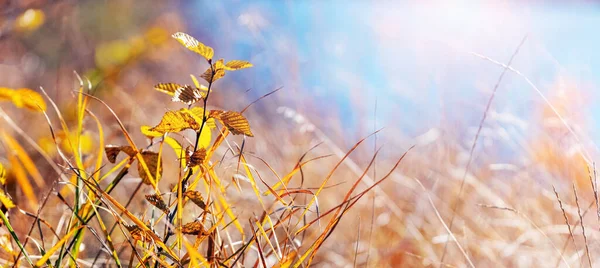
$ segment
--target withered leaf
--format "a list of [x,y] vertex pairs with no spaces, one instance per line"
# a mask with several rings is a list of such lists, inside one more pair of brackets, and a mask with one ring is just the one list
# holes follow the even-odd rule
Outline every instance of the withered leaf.
[[193,221],[195,222],[188,223],[182,226],[182,234],[197,235],[205,232],[204,228],[201,222],[199,221]]
[[204,148],[200,148],[194,152],[192,147],[191,146],[187,148],[186,161],[188,163],[189,167],[193,167],[198,165],[202,163],[204,160],[206,156],[206,149]]
[[250,137],[253,137],[253,133],[251,132],[249,124],[247,120],[241,113],[233,111],[210,110],[210,117],[214,118],[220,121],[223,125],[227,127],[230,132],[235,135],[243,134]]
[[163,116],[163,117],[158,125],[149,130],[154,131],[161,133],[172,132],[179,132],[186,129],[191,129],[198,130],[200,127],[200,123],[197,122],[187,109],[182,109],[178,111],[167,111]]
[[146,232],[149,232],[136,225],[130,225],[124,224],[124,225],[126,228],[130,233],[130,234],[134,240],[147,241],[152,240],[152,236]]
[[107,145],[106,147],[105,145],[105,152],[108,159],[110,163],[114,163],[116,162],[116,158],[119,153],[122,152],[126,153],[129,157],[133,157],[136,155],[136,151],[130,146],[129,146],[128,146]]
[[[160,167],[158,167],[158,173],[156,174],[157,170],[157,166],[159,161],[159,154],[155,152],[147,151],[142,151],[141,154],[147,167],[149,171],[157,182],[160,178],[162,174],[163,164],[160,160]],[[152,185],[151,179],[149,178],[142,165],[138,161],[138,171],[139,175],[142,179],[143,183],[148,185]]]
[[176,39],[184,46],[190,50],[195,52],[201,55],[208,60],[212,59],[212,58],[214,54],[214,50],[210,47],[205,45],[197,40],[193,37],[185,33],[181,32],[176,33],[171,36]]
[[204,210],[206,210],[206,205],[200,192],[196,191],[189,190],[184,193],[184,196],[189,198],[192,202],[196,204],[196,205]]
[[176,89],[173,95],[172,101],[175,102],[182,102],[189,105],[193,104],[205,98],[206,94],[199,89],[188,85],[186,85]]
[[151,195],[145,195],[146,200],[159,209],[167,214],[170,212],[168,206],[161,196],[157,194],[153,194]]

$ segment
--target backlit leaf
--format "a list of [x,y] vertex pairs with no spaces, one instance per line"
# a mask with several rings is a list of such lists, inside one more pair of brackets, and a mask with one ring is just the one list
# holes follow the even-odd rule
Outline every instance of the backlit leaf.
[[173,96],[175,92],[178,88],[182,87],[183,86],[175,83],[159,83],[154,86],[154,89],[170,95]]
[[[204,116],[204,109],[201,107],[192,107],[192,108],[188,110],[190,111],[197,121],[198,122],[202,122],[203,114]],[[214,119],[209,117],[209,114],[208,112],[206,115],[210,118],[208,118],[206,122],[207,125],[206,126],[212,129],[216,128],[216,124]]]
[[194,152],[191,146],[187,148],[186,160],[190,168],[201,164],[204,160],[206,156],[206,149],[202,147],[195,151]]
[[15,207],[15,205],[12,200],[4,191],[0,189],[0,201],[4,207],[6,209],[10,209]]
[[208,88],[200,84],[196,77],[192,74],[190,74],[191,80],[192,78],[193,83],[196,87],[201,89],[202,90],[208,90]]
[[199,221],[193,221],[195,222],[188,223],[183,226],[182,225],[182,230],[181,230],[183,234],[196,235],[197,235],[204,232],[204,228],[201,222]]
[[0,163],[0,183],[1,185],[5,185],[6,184],[6,180],[7,176],[6,170],[3,165],[4,164]]
[[168,206],[160,195],[156,194],[151,194],[153,195],[145,195],[146,200],[150,202],[153,205],[162,211],[168,214],[169,213],[169,209]]
[[175,102],[182,102],[186,104],[191,105],[203,99],[206,95],[202,90],[188,85],[186,85],[176,89],[173,95],[172,101]]
[[210,47],[205,45],[197,40],[193,37],[185,33],[181,32],[176,33],[171,36],[176,39],[184,46],[190,50],[195,52],[199,54],[208,60],[212,59],[212,58],[214,54],[214,50]]
[[[155,152],[147,151],[142,151],[141,154],[148,169],[153,176],[157,183],[162,174],[162,168],[163,163],[164,162],[160,161],[160,167],[158,167],[158,172],[156,175],[157,170],[157,166],[159,161],[159,154]],[[148,185],[152,185],[151,179],[149,178],[142,165],[138,161],[138,171],[139,175],[142,179],[143,183]]]
[[130,146],[123,146],[109,145],[105,146],[105,151],[107,158],[111,164],[116,162],[116,158],[119,153],[122,152],[126,153],[129,157],[133,157],[136,155],[136,151]]
[[200,127],[200,123],[197,122],[192,115],[191,116],[188,109],[182,109],[178,111],[167,111],[163,116],[163,117],[158,125],[149,130],[154,131],[161,133],[172,132],[179,132],[186,129],[191,129],[198,130]]
[[[210,67],[200,76],[209,83],[214,82],[221,78],[225,75],[225,67],[224,60],[220,59],[212,65],[212,68]],[[214,75],[213,77],[213,73],[214,71]]]
[[184,196],[188,197],[191,201],[204,210],[206,210],[206,205],[204,201],[202,196],[201,196],[200,192],[196,191],[189,190],[184,193]]
[[0,88],[0,100],[8,100],[12,102],[16,107],[21,108],[25,108],[34,111],[46,111],[47,106],[42,96],[38,93],[30,89],[24,88],[17,89],[15,90],[7,88]]
[[45,111],[47,107],[45,102],[42,96],[38,93],[30,89],[25,88],[21,88],[16,90],[17,94],[20,96],[23,107],[33,111]]
[[39,9],[28,9],[17,17],[14,24],[15,30],[23,32],[28,32],[33,31],[37,29],[44,24],[45,19],[45,15],[43,11]]
[[210,117],[214,118],[220,121],[223,125],[227,127],[230,132],[235,135],[243,134],[247,136],[253,137],[253,133],[251,132],[249,124],[247,120],[241,113],[233,111],[210,110]]
[[158,137],[163,136],[163,133],[158,132],[156,131],[152,131],[150,126],[144,125],[143,124],[140,128],[141,133],[147,137],[150,138]]
[[226,63],[224,69],[230,71],[238,70],[240,69],[249,68],[253,66],[250,62],[246,61],[238,60],[233,60]]
[[14,90],[9,88],[1,87],[0,88],[0,100],[2,100],[11,101],[12,99],[13,93],[14,95]]

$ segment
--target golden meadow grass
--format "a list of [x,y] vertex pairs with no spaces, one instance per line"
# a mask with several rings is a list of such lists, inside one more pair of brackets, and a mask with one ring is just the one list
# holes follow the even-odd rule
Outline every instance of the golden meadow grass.
[[[47,151],[40,149],[61,178],[54,184],[39,177],[40,172],[28,154],[9,133],[3,131],[3,142],[14,154],[8,153],[7,172],[2,173],[3,185],[16,182],[29,203],[20,205],[33,211],[17,208],[5,192],[1,192],[0,197],[5,209],[1,215],[8,232],[2,241],[6,254],[6,264],[19,266],[24,263],[37,267],[90,266],[99,265],[149,267],[209,267],[247,265],[249,259],[262,266],[285,267],[311,266],[322,245],[330,236],[348,211],[367,193],[391,174],[401,162],[403,155],[389,173],[367,189],[356,190],[375,158],[335,207],[319,212],[318,198],[334,172],[344,160],[364,139],[343,156],[316,189],[288,188],[293,178],[305,166],[322,157],[300,161],[286,174],[278,176],[279,181],[272,185],[267,184],[252,164],[248,164],[244,149],[246,139],[254,138],[249,121],[243,114],[253,103],[241,111],[207,110],[213,84],[230,72],[252,67],[250,62],[239,60],[213,60],[214,50],[186,34],[179,32],[171,36],[207,61],[210,67],[200,76],[208,85],[203,85],[191,74],[191,85],[170,82],[157,84],[154,88],[168,95],[164,101],[182,102],[187,108],[166,111],[157,126],[141,125],[138,130],[147,137],[148,144],[136,144],[110,105],[93,95],[87,81],[79,77],[80,86],[76,93],[76,114],[70,125],[63,117],[52,99],[47,99],[58,116],[59,126],[53,124],[41,94],[31,90],[2,88],[2,98],[16,106],[44,113],[52,136],[39,141]],[[136,211],[129,208],[134,195],[125,203],[117,201],[112,195],[133,167],[142,180],[136,189],[150,187],[153,193],[144,196],[151,205]],[[243,179],[252,187],[243,189],[238,182],[232,183],[216,174],[222,161],[214,155],[230,134],[243,136],[241,146],[230,147],[230,152],[237,162],[240,173],[233,181]],[[238,191],[252,191],[263,213],[249,218],[240,218],[232,209],[227,188],[234,184]],[[105,128],[89,108],[90,102],[98,102],[113,115],[126,142],[122,145],[104,144]],[[51,195],[57,197],[69,211],[70,216],[58,226],[39,217]],[[16,210],[34,219],[24,239],[16,234],[7,215],[9,210]],[[82,261],[80,252],[85,238],[96,238],[101,247],[93,260]],[[172,150],[176,158],[168,162],[178,162],[176,170],[164,173],[164,150]],[[88,138],[84,121],[95,120],[98,141]],[[176,178],[177,183],[164,187],[159,183],[164,176]],[[180,134],[191,130],[196,136],[190,141]],[[196,206],[197,214],[184,213],[185,207]],[[48,151],[59,156],[55,163]],[[34,177],[35,186],[30,183],[29,176]],[[42,196],[39,191],[52,188]],[[97,222],[97,228],[90,227],[92,222]],[[301,196],[308,202],[297,202]],[[121,240],[117,245],[115,237]]]
[[[397,140],[409,140],[401,144],[382,144],[395,152],[386,156],[377,140],[377,126],[351,146],[341,146],[347,130],[340,129],[336,137],[321,129],[332,122],[282,106],[272,113],[282,115],[276,123],[260,118],[262,114],[253,111],[281,91],[254,101],[236,97],[245,89],[236,88],[224,93],[218,84],[259,62],[219,59],[219,47],[211,48],[185,33],[173,33],[173,39],[162,40],[159,28],[152,28],[142,39],[152,43],[180,43],[179,50],[190,49],[188,60],[210,66],[184,79],[162,80],[138,90],[152,96],[153,102],[166,104],[160,108],[132,105],[135,101],[124,101],[126,94],[100,95],[95,91],[94,73],[73,74],[77,88],[59,88],[73,97],[59,104],[42,89],[0,88],[0,139],[3,154],[0,175],[3,190],[0,194],[2,226],[0,231],[1,261],[4,266],[75,267],[388,267],[408,266],[461,267],[467,266],[548,267],[592,266],[597,263],[598,213],[596,170],[587,153],[567,151],[572,142],[563,137],[579,139],[579,131],[567,117],[569,101],[559,96],[549,100],[529,79],[513,68],[479,54],[473,55],[500,67],[503,73],[494,86],[498,87],[505,72],[524,78],[544,101],[538,108],[541,133],[532,140],[513,138],[511,145],[524,147],[522,158],[531,165],[504,164],[493,151],[480,151],[490,120],[502,116],[489,111],[494,96],[487,96],[481,112],[475,116],[481,120],[467,140],[433,130],[413,140],[398,134]],[[108,77],[116,72],[109,56],[125,42],[114,42],[97,49],[99,70]],[[143,47],[133,38],[128,41],[134,58],[154,47]],[[148,118],[143,111],[161,112],[160,118]],[[570,180],[546,180],[555,176]],[[506,124],[519,126],[515,119]],[[112,80],[105,87],[118,84]]]

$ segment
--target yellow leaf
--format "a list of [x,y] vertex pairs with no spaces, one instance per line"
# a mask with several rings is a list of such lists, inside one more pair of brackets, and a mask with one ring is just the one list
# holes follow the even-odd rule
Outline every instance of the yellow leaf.
[[[194,116],[196,121],[200,123],[202,120],[204,113],[204,109],[201,107],[194,107],[188,110]],[[207,117],[209,117],[207,120],[205,125],[211,129],[212,129],[216,128],[216,124],[214,119],[212,118],[210,118],[208,113],[207,112]]]
[[185,152],[183,148],[179,142],[175,139],[167,136],[164,140],[164,142],[168,144],[174,151],[178,158],[179,159],[181,159],[182,165],[182,167],[185,167]]
[[[223,77],[224,77],[225,73],[225,69],[224,60],[220,59],[211,66],[213,67],[209,67],[201,76],[203,79],[210,83],[214,82]],[[214,76],[213,74],[214,71]]]
[[197,79],[193,74],[190,74],[190,76],[193,82],[196,87],[201,89],[204,90],[208,90],[208,88],[200,84]]
[[4,164],[0,163],[0,183],[1,185],[5,185],[6,183],[7,173],[6,175],[6,170],[3,165]]
[[184,46],[190,50],[199,54],[208,60],[211,60],[214,54],[214,52],[212,48],[208,46],[205,45],[197,40],[193,37],[185,33],[181,32],[176,33],[171,36],[176,39]]
[[160,83],[156,85],[155,84],[154,89],[170,95],[173,96],[175,92],[178,88],[182,87],[181,85],[174,83]]
[[14,94],[14,90],[10,89],[11,88],[0,87],[0,100],[2,100],[11,101]]
[[251,132],[249,124],[247,120],[241,113],[232,111],[210,110],[210,117],[214,118],[220,121],[223,125],[227,127],[230,132],[235,135],[243,134],[247,136],[253,137],[253,133]]
[[172,132],[179,132],[186,129],[191,129],[198,130],[200,127],[200,123],[197,122],[187,109],[182,109],[178,111],[167,111],[163,116],[163,117],[158,125],[149,130],[154,131],[161,133]]
[[35,111],[45,111],[47,107],[45,102],[42,96],[38,93],[30,89],[25,88],[21,88],[16,90],[17,92],[21,97],[24,107],[30,110]]
[[14,27],[18,31],[24,32],[29,31],[33,31],[39,28],[43,24],[45,20],[45,16],[44,12],[38,9],[29,9],[17,17]]
[[14,90],[7,88],[0,88],[0,100],[10,100],[16,107],[21,108],[23,107],[30,110],[35,111],[45,111],[47,107],[45,102],[42,96],[38,93],[30,89],[22,88]]
[[199,146],[201,148],[208,148],[210,145],[212,138],[212,133],[210,129],[205,127],[200,135]]
[[166,30],[162,28],[158,27],[152,27],[145,32],[144,36],[147,41],[154,45],[158,45],[162,44],[167,41],[168,35],[168,34]]
[[[80,151],[83,153],[88,153],[93,151],[94,143],[95,143],[93,139],[89,133],[86,133],[79,136],[80,142]],[[64,135],[60,138],[59,139],[60,145],[63,151],[69,153],[73,154],[72,146],[73,143],[69,142],[71,141],[75,141],[77,137],[76,133],[71,133],[70,138],[67,139],[64,134],[65,133],[61,133]]]
[[[160,161],[160,167],[158,167],[158,174],[153,174],[157,171],[157,167],[159,160],[159,154],[155,152],[147,151],[142,151],[141,154],[148,169],[156,180],[158,182],[162,174],[162,166],[164,162]],[[151,179],[149,178],[142,165],[138,161],[138,171],[139,175],[142,179],[143,183],[148,185],[152,185]]]
[[4,191],[0,189],[0,201],[2,204],[6,209],[10,209],[15,207],[15,205],[12,200]]
[[142,134],[151,139],[151,138],[163,136],[163,134],[159,132],[155,131],[152,131],[150,126],[144,125],[143,124],[140,128]]
[[99,44],[95,49],[95,62],[97,67],[103,70],[109,70],[118,66],[122,65],[126,63],[134,57],[136,52],[133,44],[125,40],[115,40],[113,41],[107,42]]
[[224,69],[228,71],[232,71],[247,68],[249,68],[253,66],[250,62],[239,60],[233,60],[226,63]]

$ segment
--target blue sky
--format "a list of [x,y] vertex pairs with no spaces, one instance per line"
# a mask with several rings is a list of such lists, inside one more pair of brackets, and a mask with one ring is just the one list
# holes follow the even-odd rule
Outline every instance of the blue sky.
[[[359,114],[370,110],[377,98],[381,124],[394,126],[410,135],[418,135],[450,118],[478,122],[482,112],[466,113],[462,110],[481,111],[489,92],[502,71],[500,67],[468,54],[475,52],[506,63],[523,37],[528,34],[528,38],[512,65],[523,72],[548,96],[554,95],[560,81],[566,81],[564,91],[568,94],[577,94],[587,105],[579,107],[578,113],[582,116],[594,140],[600,139],[599,116],[597,85],[600,80],[600,37],[598,29],[600,25],[600,6],[592,4],[563,4],[538,2],[529,5],[521,1],[506,3],[491,1],[457,1],[451,4],[390,1],[231,1],[198,1],[186,7],[186,19],[193,34],[207,36],[229,58],[251,59],[258,63],[254,71],[253,86],[260,94],[282,85],[293,94],[303,93],[302,100],[314,99],[317,105],[336,110],[349,128],[358,127],[354,120]],[[501,85],[494,108],[501,112],[513,113],[525,119],[535,115],[529,110],[532,104],[542,101],[521,78],[513,74],[508,74]],[[361,110],[356,109],[357,100],[368,106]]]

